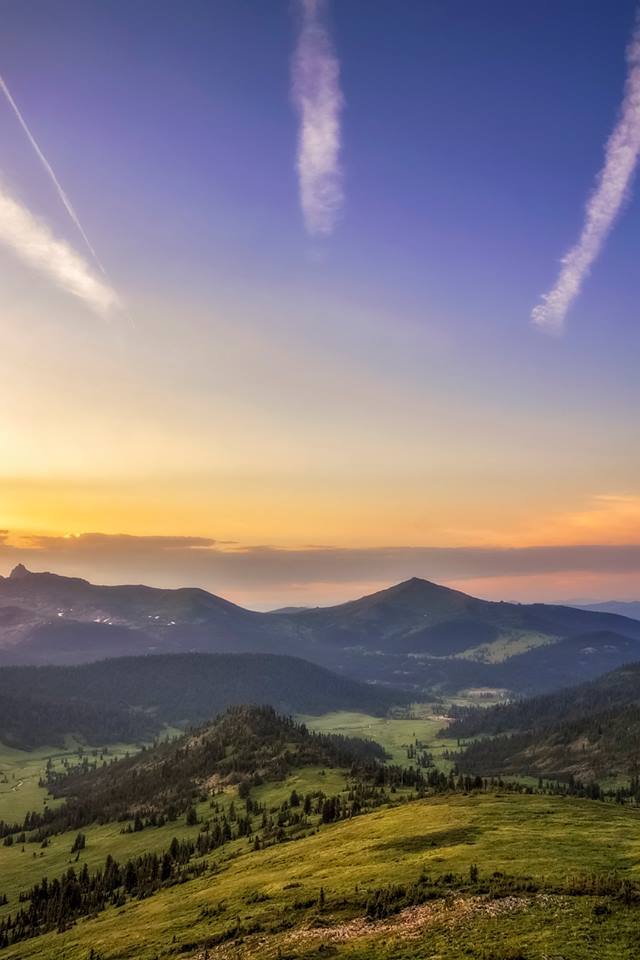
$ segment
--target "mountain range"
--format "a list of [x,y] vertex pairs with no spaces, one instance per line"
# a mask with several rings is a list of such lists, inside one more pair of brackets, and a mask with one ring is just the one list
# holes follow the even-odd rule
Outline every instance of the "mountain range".
[[48,573],[32,573],[20,564],[7,578],[0,578],[0,664],[76,664],[117,656],[189,652],[246,652],[295,655],[363,681],[390,684],[420,693],[429,690],[451,693],[468,687],[489,686],[520,692],[535,692],[594,677],[640,657],[640,621],[612,613],[546,604],[522,604],[481,600],[417,577],[375,593],[334,607],[289,609],[266,613],[250,611],[203,590],[192,588],[169,590],[140,585],[98,586],[85,580]]

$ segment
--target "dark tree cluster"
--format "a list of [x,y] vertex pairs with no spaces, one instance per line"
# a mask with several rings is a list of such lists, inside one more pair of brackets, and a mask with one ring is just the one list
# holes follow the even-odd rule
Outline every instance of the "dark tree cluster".
[[130,898],[144,898],[165,885],[186,880],[201,873],[205,867],[204,862],[189,864],[196,852],[196,845],[189,841],[179,841],[175,837],[168,850],[162,855],[146,854],[121,864],[108,855],[102,869],[91,874],[86,864],[77,872],[72,866],[60,877],[50,881],[45,877],[20,897],[21,907],[12,915],[0,922],[0,946],[7,946],[51,930],[65,931],[80,917],[95,915],[110,905],[121,906]]
[[432,753],[426,749],[426,745],[416,738],[415,742],[408,745],[406,753],[408,759],[414,761],[418,767],[425,769],[435,766]]
[[[318,714],[346,708],[383,716],[391,707],[409,702],[409,694],[389,687],[361,683],[296,657],[262,654],[173,653],[161,655],[113,658],[74,666],[0,666],[0,740],[25,750],[42,745],[63,745],[65,736],[72,731],[90,744],[149,741],[167,724],[187,722],[199,725],[233,705],[257,702],[273,704],[280,712]],[[78,640],[91,624],[75,624]],[[103,628],[113,637],[114,627]]]
[[72,732],[89,744],[97,744],[123,742],[138,742],[150,739],[158,730],[158,723],[142,713],[136,713],[128,709],[84,701],[43,699],[35,696],[27,690],[23,694],[2,690],[0,696],[0,741],[17,749],[29,750],[41,745],[63,746],[67,735]]

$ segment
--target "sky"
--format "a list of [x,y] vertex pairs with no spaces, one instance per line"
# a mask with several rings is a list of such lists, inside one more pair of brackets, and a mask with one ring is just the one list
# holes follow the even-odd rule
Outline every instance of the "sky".
[[493,0],[132,0],[3,0],[0,73],[14,104],[0,92],[0,529],[0,573],[17,563],[111,583],[196,584],[255,608],[342,601],[416,574],[494,599],[576,601],[640,598],[640,449],[638,435],[640,328],[640,198],[633,174],[640,101],[630,52],[637,5],[626,0],[541,0],[536,5]]

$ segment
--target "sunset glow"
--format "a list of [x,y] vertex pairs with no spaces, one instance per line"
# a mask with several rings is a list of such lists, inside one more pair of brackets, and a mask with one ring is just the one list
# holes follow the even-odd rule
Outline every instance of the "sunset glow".
[[[48,230],[49,241],[68,245],[70,260],[41,270],[31,255],[38,236],[0,239],[1,330],[0,351],[0,525],[9,532],[0,549],[1,573],[23,556],[31,565],[113,582],[122,576],[174,586],[193,581],[246,604],[326,603],[413,573],[498,598],[636,597],[640,578],[640,455],[638,445],[638,198],[631,194],[611,240],[572,311],[563,339],[541,337],[527,320],[559,254],[572,240],[624,92],[624,49],[634,4],[590,8],[569,74],[564,57],[573,18],[561,15],[552,37],[533,10],[506,11],[489,55],[476,47],[492,17],[469,5],[462,25],[455,13],[416,3],[367,19],[364,4],[335,4],[326,23],[312,3],[295,23],[286,4],[202,5],[204,22],[162,3],[154,14],[152,51],[140,42],[148,27],[144,4],[132,10],[119,1],[102,6],[58,2],[38,7],[49,44],[34,48],[34,14],[15,2],[5,10],[1,71],[24,120],[68,193],[110,279],[97,268],[9,102],[0,111],[2,190]],[[126,9],[131,45],[119,48],[118,70],[105,81],[104,59]],[[509,550],[534,551],[528,582],[509,570]],[[488,571],[477,549],[501,552],[505,562]],[[492,129],[477,139],[478,117],[490,101]],[[624,564],[596,550],[627,547]],[[461,557],[458,566],[437,560],[437,548]],[[207,546],[183,547],[180,538],[202,538]],[[575,114],[577,93],[591,106]],[[591,76],[595,49],[603,71]],[[152,66],[167,60],[173,67],[165,74]],[[177,538],[173,549],[152,538]],[[544,43],[544,63],[532,53]]]

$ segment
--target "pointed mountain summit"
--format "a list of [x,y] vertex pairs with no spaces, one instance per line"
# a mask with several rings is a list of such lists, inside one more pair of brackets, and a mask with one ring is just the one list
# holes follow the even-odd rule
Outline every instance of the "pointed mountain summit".
[[[640,639],[638,623],[626,618],[591,612],[585,620],[583,610],[547,604],[523,604],[483,600],[425,579],[413,577],[396,585],[338,606],[298,612],[295,623],[307,627],[316,642],[367,654],[435,658],[430,665],[431,673],[442,660],[472,654],[467,663],[493,663],[521,655],[530,647],[555,643],[560,639],[593,631],[610,630],[629,638]],[[479,667],[466,673],[477,673],[479,686],[491,682]],[[458,659],[452,668],[460,675],[465,664]],[[472,675],[465,682],[475,683]]]
[[[158,589],[142,585],[104,586],[52,573],[33,573],[20,563],[8,578],[0,579],[0,664],[71,664],[127,655],[192,652],[289,654],[299,656],[359,680],[406,686],[416,691],[443,690],[454,692],[471,687],[498,687],[516,691],[547,688],[557,675],[558,687],[573,671],[584,680],[640,658],[640,622],[622,616],[547,604],[520,604],[482,600],[417,576],[355,600],[330,607],[261,613],[250,611],[199,588]],[[589,641],[589,636],[605,630],[612,638],[610,642]]]
[[434,615],[440,612],[448,612],[460,609],[470,602],[480,602],[459,591],[419,577],[413,577],[383,590],[343,605],[343,609],[348,606],[354,607],[357,605],[362,608],[367,607],[371,608],[380,605],[391,606],[410,612],[427,613]]

